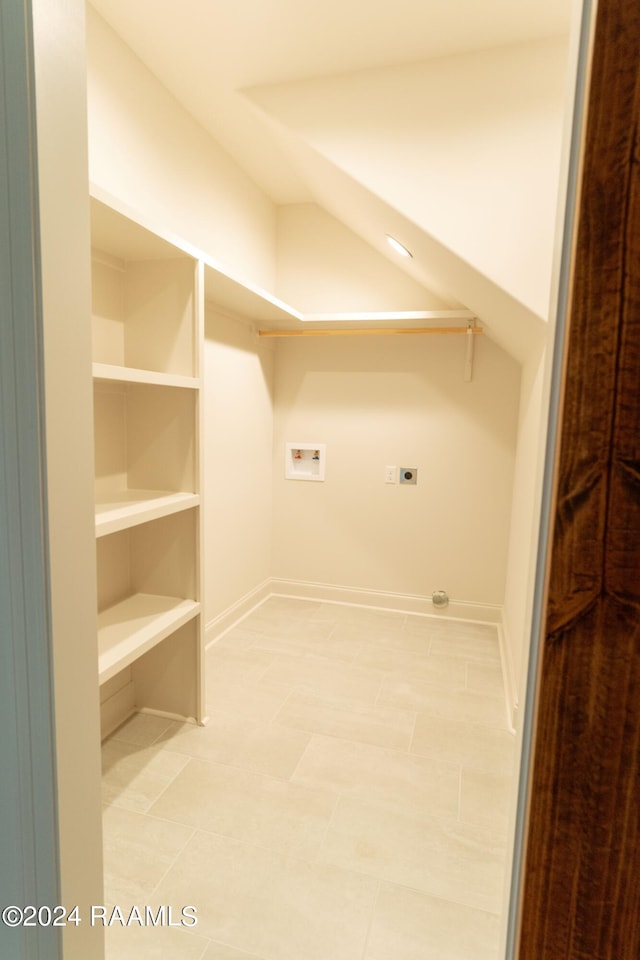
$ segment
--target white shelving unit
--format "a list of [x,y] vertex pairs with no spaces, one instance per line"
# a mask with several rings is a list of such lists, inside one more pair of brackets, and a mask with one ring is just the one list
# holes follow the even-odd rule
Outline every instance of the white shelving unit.
[[106,609],[98,617],[99,680],[103,683],[110,679],[180,627],[192,619],[199,612],[199,604],[194,601],[171,597],[143,594],[136,594]]
[[203,264],[178,245],[172,244],[122,212],[92,198],[92,304],[98,629],[97,635],[104,736],[137,709],[201,722],[203,718],[201,575],[202,514],[201,493],[201,357],[204,291]]
[[383,320],[385,326],[412,326],[443,319],[443,312],[403,312],[374,316],[337,314],[307,317],[261,288],[241,278],[185,240],[163,230],[94,185],[91,189],[93,372],[94,377],[96,530],[98,578],[98,638],[103,728],[105,736],[130,714],[140,709],[203,721],[203,708],[202,515],[202,361],[205,297],[221,308],[244,317],[267,330],[353,329]]

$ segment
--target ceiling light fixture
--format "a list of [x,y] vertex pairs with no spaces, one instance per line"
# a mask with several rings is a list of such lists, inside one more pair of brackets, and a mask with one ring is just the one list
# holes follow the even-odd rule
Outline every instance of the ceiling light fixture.
[[411,252],[402,244],[392,236],[387,234],[386,239],[393,249],[402,256],[412,258],[413,256]]

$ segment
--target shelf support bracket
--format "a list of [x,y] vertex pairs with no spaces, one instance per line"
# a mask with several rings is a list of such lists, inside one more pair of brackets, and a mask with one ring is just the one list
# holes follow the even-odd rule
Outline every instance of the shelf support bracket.
[[474,329],[471,323],[467,326],[466,337],[465,359],[464,368],[464,382],[471,382],[473,377],[474,342]]

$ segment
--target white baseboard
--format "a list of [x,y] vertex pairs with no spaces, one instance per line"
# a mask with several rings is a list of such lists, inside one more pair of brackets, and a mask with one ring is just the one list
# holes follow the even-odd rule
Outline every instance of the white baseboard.
[[208,717],[203,718],[202,722],[198,722],[194,717],[186,716],[152,708],[144,707],[139,707],[135,712],[168,720],[175,721],[182,723],[188,723],[197,726],[206,726],[208,722]]
[[129,681],[112,695],[106,698],[100,705],[101,739],[104,740],[136,712],[135,695],[135,688],[133,682]]
[[101,740],[108,738],[134,714],[141,713],[183,723],[190,723],[201,726],[206,726],[209,719],[205,717],[200,724],[195,718],[155,709],[137,706],[134,682],[129,682],[114,694],[106,699],[100,706],[101,726]]
[[483,604],[465,601],[450,600],[448,606],[442,610],[434,607],[429,596],[417,596],[310,582],[279,579],[273,578],[270,582],[270,595],[371,607],[379,609],[430,616],[438,618],[457,619],[499,624],[502,617],[502,609],[500,605]]
[[215,617],[208,621],[205,627],[205,648],[216,642],[230,629],[236,625],[272,594],[271,580],[268,579],[246,594]]
[[518,707],[518,698],[510,637],[503,614],[498,625],[498,633],[507,715],[512,732],[516,731],[516,715]]

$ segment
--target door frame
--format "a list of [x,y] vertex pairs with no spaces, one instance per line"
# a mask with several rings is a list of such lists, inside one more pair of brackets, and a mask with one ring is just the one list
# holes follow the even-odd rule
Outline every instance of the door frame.
[[[25,0],[0,0],[0,142],[0,250],[0,475],[0,659],[0,759],[2,799],[0,901],[4,908],[15,903],[16,911],[28,904],[54,906],[60,902],[60,887],[52,641],[44,420],[43,330],[36,139],[33,40],[30,4]],[[57,929],[13,927],[0,922],[0,954],[50,960],[61,957],[61,940]]]
[[562,419],[562,397],[565,383],[566,349],[568,334],[573,270],[579,215],[579,205],[591,66],[593,51],[597,0],[583,0],[574,4],[579,25],[575,30],[574,47],[569,56],[569,69],[575,80],[570,110],[571,122],[561,179],[566,191],[561,212],[561,233],[554,268],[550,313],[555,323],[551,353],[549,395],[537,552],[526,681],[523,707],[519,778],[515,819],[514,842],[507,922],[505,960],[517,960],[521,904],[526,870],[526,850],[531,788],[531,778],[535,749],[537,709],[552,533],[554,518],[559,437]]
[[[0,289],[0,427],[0,479],[5,487],[0,502],[0,655],[13,669],[2,671],[0,705],[3,736],[0,741],[7,776],[3,776],[3,835],[10,837],[2,883],[9,877],[14,890],[19,875],[34,903],[54,904],[60,899],[59,850],[57,844],[56,768],[50,598],[47,531],[46,465],[44,435],[42,299],[40,268],[32,26],[29,0],[0,0],[0,50],[4,67],[0,75],[0,130],[7,145],[6,158],[0,155],[0,243],[8,255],[3,260]],[[508,936],[507,958],[516,958],[524,885],[535,852],[526,848],[540,683],[541,638],[545,619],[551,533],[556,492],[555,481],[571,289],[589,69],[596,1],[584,0],[578,59],[579,64],[557,295],[557,315],[536,580],[528,686],[523,723],[524,737]],[[60,941],[56,939],[55,955],[49,934],[45,952],[37,953],[36,939],[25,940],[24,957],[60,956]],[[628,0],[600,0],[600,7],[624,2]],[[0,924],[0,943],[7,931]]]

